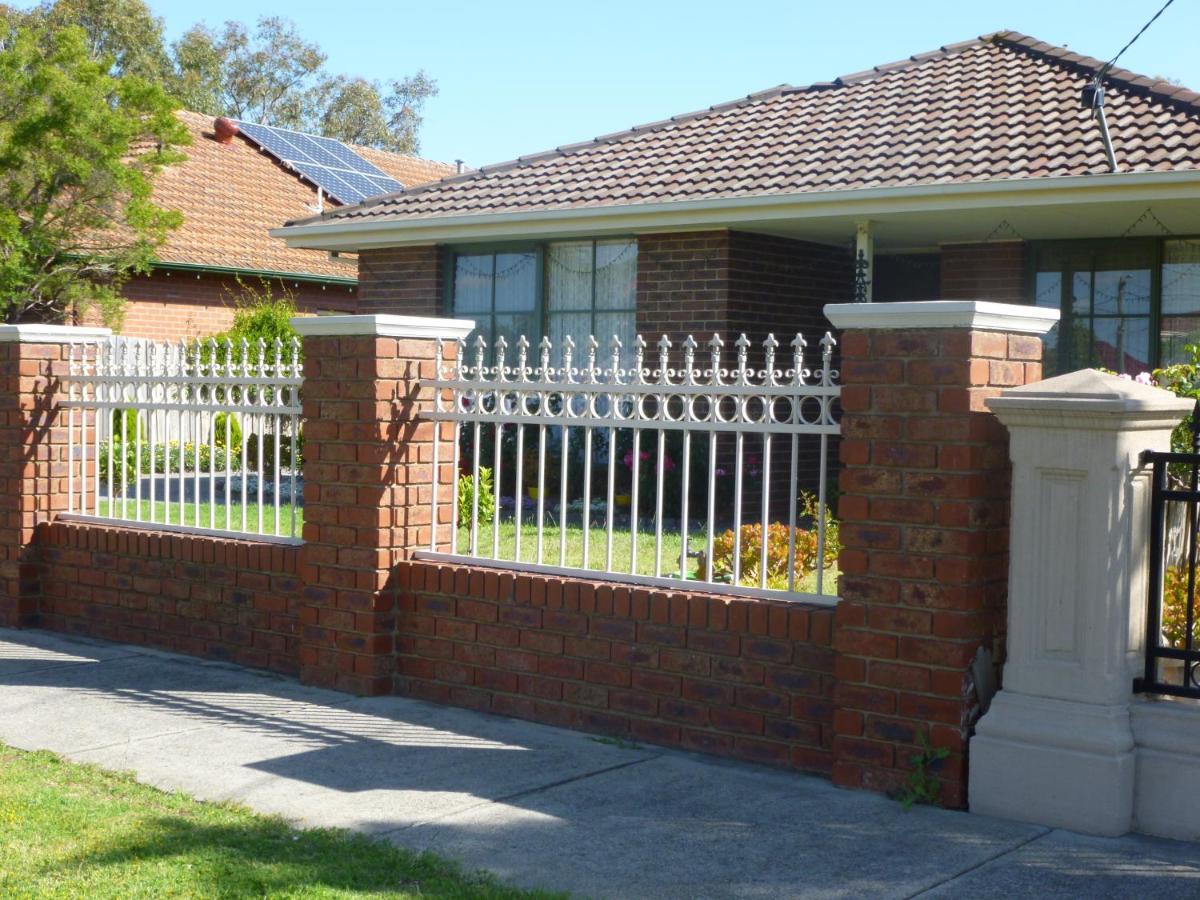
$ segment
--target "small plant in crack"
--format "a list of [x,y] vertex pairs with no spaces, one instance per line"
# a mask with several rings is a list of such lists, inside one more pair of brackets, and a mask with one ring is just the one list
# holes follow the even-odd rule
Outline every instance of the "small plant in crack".
[[910,757],[914,767],[896,794],[896,798],[905,809],[910,809],[915,805],[941,805],[940,796],[940,783],[934,772],[940,762],[949,756],[949,751],[943,747],[934,747],[925,732],[917,732],[920,751]]

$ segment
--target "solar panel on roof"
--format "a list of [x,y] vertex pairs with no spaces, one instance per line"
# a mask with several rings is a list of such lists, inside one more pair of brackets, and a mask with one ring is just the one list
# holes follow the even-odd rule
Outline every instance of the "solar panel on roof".
[[403,184],[389,176],[346,145],[334,139],[254,123],[236,122],[241,133],[281,162],[291,167],[338,202],[344,204],[354,204],[371,197],[403,190]]

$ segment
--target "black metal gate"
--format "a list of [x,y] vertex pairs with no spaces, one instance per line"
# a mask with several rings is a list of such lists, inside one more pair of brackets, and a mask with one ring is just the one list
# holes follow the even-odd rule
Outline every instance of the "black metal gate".
[[1150,554],[1144,674],[1134,682],[1134,691],[1200,698],[1200,650],[1197,646],[1197,563],[1200,528],[1200,413],[1200,403],[1192,417],[1192,453],[1144,451],[1140,463],[1153,466],[1150,535]]

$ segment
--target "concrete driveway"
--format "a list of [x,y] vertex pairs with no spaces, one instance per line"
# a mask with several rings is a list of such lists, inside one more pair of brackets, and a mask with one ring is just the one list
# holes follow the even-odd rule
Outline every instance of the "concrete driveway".
[[598,897],[821,897],[1200,897],[1200,845],[1136,837],[1103,839],[930,808],[907,810],[877,795],[838,790],[824,780],[646,746],[630,746],[545,726],[396,698],[356,698],[252,671],[165,653],[39,632],[0,630],[0,740],[22,749],[46,749],[112,769],[132,770],[145,783],[210,799],[232,799],[308,826],[339,826],[369,832],[410,849],[431,850],[517,884]]

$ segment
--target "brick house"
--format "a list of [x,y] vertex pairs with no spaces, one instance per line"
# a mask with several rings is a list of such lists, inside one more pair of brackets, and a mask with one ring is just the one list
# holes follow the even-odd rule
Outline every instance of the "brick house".
[[1061,308],[1064,320],[1046,342],[1049,373],[1095,364],[1133,372],[1176,359],[1200,331],[1200,98],[1182,87],[1115,68],[1105,73],[1103,110],[1111,140],[1110,157],[1098,114],[1080,96],[1101,67],[1100,61],[1011,32],[1000,32],[815,85],[779,87],[725,104],[452,177],[396,196],[293,221],[275,233],[294,249],[360,252],[358,311],[462,316],[477,319],[484,334],[659,334],[814,331],[825,328],[821,306],[855,298],[855,259],[862,253],[867,300],[986,299]]
[[[130,336],[167,339],[202,336],[229,327],[240,280],[253,288],[267,282],[276,295],[289,291],[303,310],[354,312],[357,290],[355,257],[315,250],[287,248],[269,236],[269,229],[290,217],[310,214],[317,206],[317,189],[239,133],[225,142],[217,140],[212,118],[183,110],[177,114],[191,135],[192,143],[184,149],[186,160],[163,170],[156,179],[153,197],[160,206],[181,211],[184,223],[169,236],[151,273],[131,279],[125,288],[126,306],[122,332]],[[360,155],[406,186],[418,185],[454,172],[453,166],[368,148],[355,148]]]

